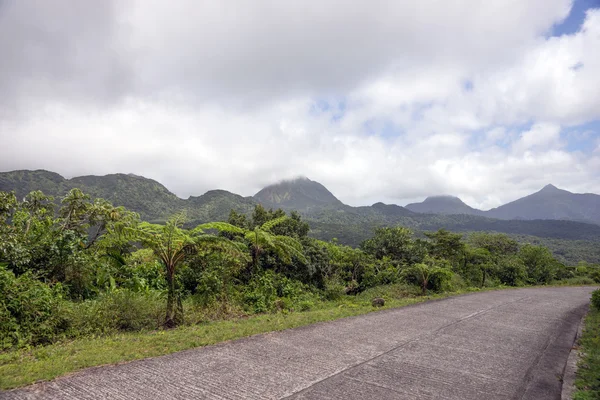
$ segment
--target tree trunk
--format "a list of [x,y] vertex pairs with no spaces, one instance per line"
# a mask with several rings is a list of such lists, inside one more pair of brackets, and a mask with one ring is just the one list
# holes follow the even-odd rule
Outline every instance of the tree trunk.
[[174,268],[167,268],[167,280],[168,290],[167,305],[165,321],[164,326],[167,328],[172,328],[183,323],[183,307],[181,299],[176,290],[174,272]]
[[486,273],[485,268],[483,271],[482,269],[483,275],[481,287],[484,287],[485,285],[486,277]]

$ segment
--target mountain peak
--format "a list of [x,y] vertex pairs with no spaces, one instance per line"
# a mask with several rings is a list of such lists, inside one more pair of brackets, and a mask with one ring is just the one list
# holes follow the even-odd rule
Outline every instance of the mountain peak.
[[482,212],[471,207],[466,204],[458,197],[450,195],[438,195],[427,197],[422,203],[413,203],[406,205],[406,208],[411,211],[419,213],[442,214],[457,214],[480,215],[483,213]]
[[288,209],[305,210],[324,207],[331,205],[341,205],[342,203],[327,189],[323,185],[304,176],[300,176],[295,178],[280,181],[264,188],[255,194],[254,198],[262,204],[272,207],[278,207]]
[[560,190],[557,187],[552,184],[548,184],[542,188],[542,191],[553,191]]
[[424,202],[435,202],[439,201],[454,202],[458,202],[463,203],[461,199],[455,196],[449,195],[433,195],[435,196],[430,196],[425,199]]

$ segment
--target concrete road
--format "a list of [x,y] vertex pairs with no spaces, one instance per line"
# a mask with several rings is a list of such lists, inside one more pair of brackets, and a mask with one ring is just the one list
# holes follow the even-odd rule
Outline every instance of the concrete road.
[[563,287],[510,290],[472,294],[280,332],[261,335],[222,344],[124,364],[89,369],[51,382],[33,385],[19,390],[0,392],[1,399],[247,399],[488,399],[560,399],[562,374],[581,319],[586,309],[592,288]]

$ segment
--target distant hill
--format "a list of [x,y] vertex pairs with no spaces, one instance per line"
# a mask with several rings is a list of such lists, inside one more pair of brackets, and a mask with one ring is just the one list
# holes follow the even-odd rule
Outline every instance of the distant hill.
[[541,190],[535,193],[486,212],[486,215],[493,218],[506,219],[523,219],[527,220],[538,219],[548,219],[592,222],[600,225],[600,195],[594,194],[577,194],[564,190],[558,188],[552,185],[547,185]]
[[103,198],[116,205],[122,206],[139,213],[142,219],[152,221],[164,221],[177,212],[185,210],[189,219],[199,220],[203,222],[226,219],[231,209],[245,213],[251,212],[256,202],[250,198],[246,198],[223,190],[209,191],[203,195],[185,200],[178,197],[161,184],[154,180],[132,174],[111,174],[103,176],[84,176],[67,179],[56,173],[43,170],[30,171],[23,170],[0,173],[0,191],[15,191],[18,198],[22,198],[32,190],[42,190],[45,194],[54,196],[58,200],[73,188],[78,188],[95,198]]
[[484,215],[483,211],[470,207],[457,197],[451,196],[432,196],[426,198],[422,203],[412,203],[405,206],[408,210],[419,213],[438,214],[450,215],[455,214],[480,215]]
[[267,186],[254,195],[255,200],[267,207],[280,208],[287,210],[308,211],[325,208],[338,207],[343,206],[343,203],[339,200],[326,188],[321,184],[304,177],[300,177],[292,180],[285,180],[278,183]]
[[200,222],[222,221],[227,219],[229,214],[232,209],[244,214],[250,214],[257,203],[252,197],[245,197],[223,190],[211,190],[200,196],[190,196],[185,203],[185,208],[188,216]]
[[[302,177],[268,186],[252,197],[245,197],[223,190],[211,190],[202,195],[181,199],[161,184],[153,180],[130,174],[114,174],[103,176],[86,176],[67,179],[53,172],[39,170],[35,171],[16,171],[0,173],[0,191],[14,191],[21,198],[33,190],[41,190],[45,193],[59,198],[76,186],[94,197],[100,197],[139,213],[143,220],[164,221],[176,212],[186,210],[190,224],[226,220],[231,209],[249,215],[258,202],[269,208],[282,208],[288,211],[296,209],[311,226],[311,235],[324,240],[336,238],[342,243],[356,245],[371,236],[377,226],[402,225],[419,232],[432,231],[442,228],[457,232],[492,231],[551,239],[561,239],[596,242],[600,242],[600,225],[570,221],[565,219],[591,220],[598,213],[597,202],[598,195],[577,195],[549,186],[539,192],[489,212],[497,214],[499,218],[522,218],[513,220],[495,219],[475,214],[476,210],[454,197],[434,197],[411,206],[416,212],[394,204],[375,203],[371,206],[352,207],[344,204],[320,183]],[[562,220],[547,220],[548,214]]]

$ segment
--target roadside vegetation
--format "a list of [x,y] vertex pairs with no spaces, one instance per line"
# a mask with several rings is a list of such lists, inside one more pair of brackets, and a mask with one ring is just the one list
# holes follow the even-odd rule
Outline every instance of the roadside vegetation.
[[573,400],[591,400],[600,398],[600,290],[595,290],[592,295],[592,299],[590,311],[586,317],[584,329],[582,336],[579,341],[581,351],[583,356],[578,365],[577,376],[575,384],[577,389],[573,396]]
[[143,223],[137,214],[74,189],[58,202],[36,190],[20,201],[13,193],[0,192],[0,388],[8,388],[50,378],[88,366],[147,357],[259,333],[373,311],[372,299],[384,298],[386,307],[408,304],[436,296],[490,288],[554,284],[591,284],[600,282],[600,266],[589,264],[565,265],[554,258],[550,250],[542,245],[523,244],[503,234],[477,232],[467,235],[441,230],[416,238],[411,230],[400,226],[376,228],[373,235],[356,248],[310,238],[308,224],[296,213],[265,209],[259,205],[248,215],[231,211],[228,221],[188,226],[184,214],[177,214],[164,224]]

